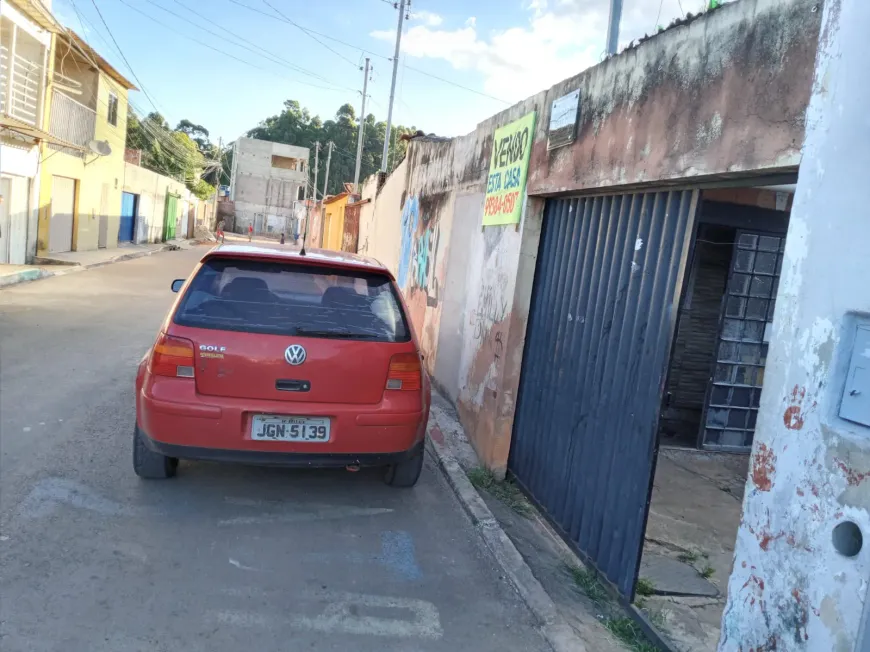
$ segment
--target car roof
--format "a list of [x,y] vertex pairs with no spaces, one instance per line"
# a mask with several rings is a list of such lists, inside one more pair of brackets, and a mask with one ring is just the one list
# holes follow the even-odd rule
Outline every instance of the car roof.
[[212,249],[202,257],[202,262],[214,258],[241,258],[255,260],[285,261],[297,264],[306,264],[324,267],[335,267],[345,269],[354,269],[384,273],[395,281],[393,274],[381,263],[373,258],[347,252],[339,252],[331,250],[307,248],[303,256],[298,249],[278,245],[274,246],[222,244]]

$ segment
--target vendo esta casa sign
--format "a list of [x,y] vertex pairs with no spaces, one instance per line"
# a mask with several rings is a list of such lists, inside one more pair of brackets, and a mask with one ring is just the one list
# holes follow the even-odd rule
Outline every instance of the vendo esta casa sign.
[[536,112],[533,111],[519,119],[496,130],[494,136],[484,208],[483,226],[515,224],[520,222],[530,156],[534,135]]

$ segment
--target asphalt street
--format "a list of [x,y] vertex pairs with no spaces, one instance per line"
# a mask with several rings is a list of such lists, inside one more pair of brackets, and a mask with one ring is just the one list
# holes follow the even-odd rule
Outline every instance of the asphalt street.
[[328,650],[375,651],[547,651],[535,621],[483,546],[449,488],[429,458],[418,486],[408,491],[386,487],[375,471],[306,471],[182,462],[176,479],[146,482],[134,476],[131,459],[134,418],[133,386],[136,364],[152,342],[174,296],[168,288],[172,279],[186,277],[206,248],[199,246],[0,290],[0,648],[5,652],[147,652],[167,650],[191,652]]

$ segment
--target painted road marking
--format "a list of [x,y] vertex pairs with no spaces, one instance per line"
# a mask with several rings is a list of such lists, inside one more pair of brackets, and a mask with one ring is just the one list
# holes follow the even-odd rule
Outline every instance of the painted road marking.
[[245,565],[233,558],[229,558],[229,564],[241,570],[254,571],[259,571],[259,569]]
[[301,511],[293,513],[272,513],[253,516],[245,516],[217,521],[219,526],[251,525],[285,523],[294,523],[377,515],[394,512],[391,508],[363,508],[348,506],[322,505],[309,505],[303,507],[311,511]]
[[[349,593],[327,594],[329,601],[321,614],[312,617],[297,614],[275,619],[261,613],[244,610],[211,610],[205,615],[208,619],[222,624],[249,628],[253,627],[266,628],[281,624],[297,629],[302,629],[329,634],[342,634],[365,635],[398,638],[420,638],[437,639],[443,635],[439,612],[431,602],[418,599]],[[395,617],[383,616],[384,610],[395,610]],[[376,609],[379,615],[365,615]],[[235,591],[229,590],[224,593],[239,594]]]
[[18,513],[24,518],[37,518],[44,517],[52,513],[59,503],[109,516],[130,516],[141,512],[135,509],[125,506],[120,503],[103,497],[84,484],[74,481],[61,478],[46,478],[36,482],[29,494],[23,499],[18,508]]
[[381,564],[400,579],[407,581],[414,581],[422,579],[423,575],[416,558],[415,546],[412,537],[407,531],[385,531],[381,533],[381,553],[373,555],[358,552],[338,553],[332,553],[316,552],[303,554],[301,557],[304,562],[327,563],[337,562],[356,564],[369,564],[373,563]]
[[[163,511],[147,507],[128,506],[104,497],[83,483],[58,477],[49,477],[36,482],[31,490],[20,503],[17,512],[25,518],[40,518],[50,515],[59,504],[66,505],[108,516],[133,516],[145,514],[159,514]],[[218,525],[223,526],[310,522],[314,521],[379,515],[394,512],[389,508],[365,508],[349,506],[321,504],[297,505],[298,511],[287,513],[264,513],[259,515],[237,517],[218,521]],[[238,502],[244,499],[233,499]]]
[[403,579],[410,581],[421,579],[423,575],[416,559],[414,542],[410,534],[404,531],[387,531],[382,533],[382,546],[381,555],[376,559]]
[[[342,633],[394,637],[440,638],[443,633],[437,608],[431,602],[415,599],[356,594],[347,594],[344,598],[336,601],[327,606],[322,615],[312,618],[301,616],[291,618],[291,622],[294,626],[327,633]],[[361,615],[359,611],[367,608],[392,609],[409,612],[414,620]]]

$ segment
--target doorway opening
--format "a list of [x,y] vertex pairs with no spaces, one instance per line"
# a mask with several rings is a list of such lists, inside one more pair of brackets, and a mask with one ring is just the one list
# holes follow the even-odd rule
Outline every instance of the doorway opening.
[[716,648],[735,542],[764,375],[789,216],[791,193],[755,188],[704,191],[701,195],[696,228],[681,298],[658,431],[659,446],[639,577],[648,609],[660,615],[661,628],[676,650],[712,650]]

